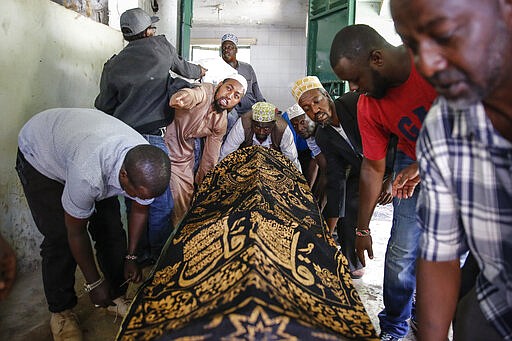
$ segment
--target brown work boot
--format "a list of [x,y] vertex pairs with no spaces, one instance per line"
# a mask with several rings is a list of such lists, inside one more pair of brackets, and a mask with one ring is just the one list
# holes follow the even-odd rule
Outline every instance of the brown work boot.
[[80,329],[77,315],[70,309],[57,313],[51,313],[50,325],[54,341],[82,341],[83,337],[81,329]]
[[109,306],[107,307],[107,311],[112,314],[118,315],[122,317],[124,317],[127,313],[129,309],[132,300],[125,298],[124,295],[113,300],[115,306]]

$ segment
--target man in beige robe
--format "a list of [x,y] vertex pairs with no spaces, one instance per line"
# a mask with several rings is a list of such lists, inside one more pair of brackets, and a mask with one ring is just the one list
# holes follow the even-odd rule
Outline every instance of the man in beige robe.
[[[247,88],[247,83],[244,77],[238,74],[233,74],[221,82],[217,86],[207,83],[191,88],[186,88],[179,91],[171,97],[170,106],[175,109],[175,120],[166,128],[165,141],[170,151],[171,165],[171,173],[170,186],[174,201],[174,208],[171,219],[174,226],[178,225],[189,208],[194,189],[194,184],[199,185],[208,171],[214,167],[218,160],[223,138],[226,132],[227,124],[227,112],[239,103]],[[194,177],[194,147],[196,138],[205,138],[202,154],[197,172]]]

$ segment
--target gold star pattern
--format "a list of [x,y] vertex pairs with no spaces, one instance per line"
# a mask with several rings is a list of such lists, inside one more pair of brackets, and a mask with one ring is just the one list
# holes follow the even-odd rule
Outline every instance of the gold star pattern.
[[282,339],[291,340],[297,340],[297,338],[285,332],[287,326],[290,320],[287,316],[282,316],[271,318],[261,306],[256,306],[248,317],[247,315],[230,314],[229,319],[237,331],[227,336],[227,339],[236,340],[278,340]]

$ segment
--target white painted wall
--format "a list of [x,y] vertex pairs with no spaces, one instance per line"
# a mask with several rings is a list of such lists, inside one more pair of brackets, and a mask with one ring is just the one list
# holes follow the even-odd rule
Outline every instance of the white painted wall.
[[[176,47],[176,41],[178,26],[178,0],[166,0],[164,1],[158,1],[159,5],[159,11],[155,15],[159,16],[160,20],[156,25],[157,29],[157,34],[164,34],[169,41]],[[117,0],[120,1],[125,1],[123,0]]]
[[[266,99],[283,110],[293,104],[294,100],[290,93],[291,84],[296,80],[306,74],[306,28],[282,28],[270,26],[230,26],[220,25],[213,27],[192,27],[191,38],[198,39],[217,39],[220,46],[220,37],[225,33],[230,32],[235,34],[240,38],[256,38],[256,44],[251,46],[251,63],[257,75],[261,91]],[[355,22],[367,24],[373,27],[393,45],[401,45],[400,37],[396,34],[392,20],[389,14],[389,3],[385,1],[383,10],[379,13],[376,8],[372,8],[366,3],[357,3]]]
[[[108,0],[109,22],[109,26],[118,30],[120,30],[120,17],[123,12],[129,9],[139,7],[139,0]],[[149,12],[151,16],[151,12]]]
[[94,99],[99,90],[99,80],[104,62],[123,47],[123,40],[120,32],[91,20],[77,13],[48,0],[1,0],[0,5],[0,31],[3,37],[0,56],[0,101],[1,105],[0,120],[0,232],[13,246],[18,258],[20,271],[31,271],[40,263],[39,246],[42,239],[34,224],[14,168],[17,145],[17,135],[24,123],[34,114],[45,109],[55,107],[92,107]]
[[401,39],[396,32],[389,8],[389,0],[384,0],[381,8],[380,8],[374,4],[370,4],[367,2],[359,2],[356,4],[355,19],[355,24],[366,24],[372,27],[390,43],[395,46],[401,45],[402,43]]
[[217,26],[219,27],[198,28],[192,27],[191,38],[200,39],[217,38],[220,46],[220,39],[222,35],[229,32],[235,34],[239,38],[256,38],[256,44],[251,46],[251,64],[257,76],[260,89],[267,101],[273,103],[281,110],[285,110],[294,103],[294,99],[290,92],[291,84],[306,74],[306,36],[305,29],[266,27]]
[[159,8],[158,12],[154,13],[152,10],[150,0],[109,0],[108,4],[109,16],[109,26],[118,30],[120,30],[120,17],[123,12],[129,9],[139,7],[143,9],[151,16],[157,16],[161,19],[154,25],[157,27],[157,34],[164,34],[169,41],[174,45],[176,44],[176,39],[178,26],[178,0],[158,0]]

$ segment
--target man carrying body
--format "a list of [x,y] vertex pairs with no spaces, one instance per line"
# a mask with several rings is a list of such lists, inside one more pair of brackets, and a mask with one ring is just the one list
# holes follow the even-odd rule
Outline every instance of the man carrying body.
[[228,115],[228,133],[236,121],[240,116],[251,110],[251,107],[257,102],[266,102],[259,88],[257,78],[253,68],[250,64],[237,60],[236,55],[238,51],[238,39],[234,34],[229,33],[222,35],[221,42],[221,51],[223,60],[245,78],[248,84],[246,93],[244,97],[240,102]]
[[[418,211],[422,234],[418,267],[418,297],[419,335],[421,340],[441,340],[446,338],[451,321],[455,313],[454,340],[512,340],[512,179],[511,175],[512,163],[512,79],[509,74],[512,67],[512,3],[508,1],[466,1],[440,0],[393,1],[391,7],[397,31],[415,55],[418,69],[434,86],[441,96],[429,112],[418,140],[418,157],[422,182]],[[469,249],[481,269],[474,287],[458,301],[460,279],[459,256]]]
[[[215,87],[211,84],[205,83],[193,88],[180,90],[171,97],[170,106],[176,109],[174,121],[168,126],[165,135],[165,142],[171,151],[170,155],[172,167],[170,185],[175,204],[172,216],[173,226],[177,226],[188,210],[194,191],[194,184],[199,185],[208,171],[214,167],[218,161],[220,151],[223,138],[226,133],[227,123],[227,112],[240,102],[246,90],[247,83],[244,77],[238,74],[233,74],[220,83]],[[203,150],[197,171],[194,176],[194,166],[195,158],[194,147],[196,138],[205,138]]]
[[[149,143],[161,149],[169,155],[169,151],[163,140],[163,133],[165,128],[171,121],[173,117],[169,104],[170,95],[182,87],[188,86],[188,82],[178,79],[172,79],[169,74],[169,69],[188,78],[196,79],[204,75],[205,71],[201,66],[190,63],[184,60],[176,53],[176,49],[169,43],[164,35],[155,35],[156,29],[153,24],[158,21],[158,17],[151,17],[140,8],[134,8],[122,13],[120,20],[120,25],[123,36],[129,43],[119,54],[114,56],[105,63],[100,82],[100,92],[95,101],[96,108],[116,117],[132,127],[144,136]],[[143,236],[139,245],[140,261],[146,260],[153,261],[157,259],[164,244],[172,231],[170,220],[173,203],[171,191],[167,189],[163,194],[154,200],[149,209],[149,213],[147,237]]]
[[392,133],[398,137],[398,150],[395,163],[396,178],[393,184],[393,193],[396,197],[393,201],[393,222],[386,252],[384,275],[384,309],[379,315],[382,340],[400,340],[408,333],[407,321],[411,316],[413,324],[412,304],[416,284],[415,277],[415,269],[420,231],[416,219],[416,202],[419,189],[415,187],[419,182],[418,168],[415,153],[416,140],[424,118],[436,95],[435,91],[418,73],[414,67],[410,53],[405,46],[393,47],[372,28],[366,25],[353,25],[340,30],[335,37],[331,48],[330,59],[332,68],[339,78],[349,82],[350,89],[361,93],[358,104],[358,123],[361,132],[364,158],[362,162],[360,180],[360,203],[356,231],[356,247],[360,260],[365,264],[364,250],[368,252],[369,259],[373,258],[369,225],[374,208],[379,196],[377,185],[382,179],[384,173],[386,150]]
[[[126,281],[140,282],[141,272],[136,263],[135,252],[140,235],[144,232],[150,199],[163,193],[167,186],[170,175],[169,157],[159,149],[151,145],[134,130],[119,120],[96,110],[60,108],[45,111],[31,118],[19,132],[19,148],[16,166],[30,209],[37,227],[44,237],[41,247],[43,281],[45,293],[52,316],[50,323],[55,340],[82,340],[82,335],[72,308],[78,303],[74,289],[76,264],[80,267],[86,282],[84,289],[96,307],[105,307],[124,316],[130,304],[123,299],[128,285]],[[135,199],[129,218],[127,250],[126,233],[122,227],[118,195],[123,195]],[[96,267],[87,229],[95,243],[96,252],[102,275]]]
[[[349,261],[349,267],[353,277],[358,278],[362,275],[363,266],[359,261],[355,252],[355,231],[354,226],[356,222],[359,198],[359,192],[358,188],[362,156],[361,138],[357,124],[356,106],[358,95],[354,93],[345,94],[341,100],[333,101],[316,76],[307,76],[296,81],[292,88],[292,92],[298,103],[309,117],[317,123],[317,129],[315,137],[317,143],[325,156],[327,164],[327,185],[326,189],[327,203],[323,213],[332,234],[337,224],[338,228],[338,237],[341,242],[342,251]],[[380,203],[385,204],[390,202],[390,193],[383,184],[381,179],[377,186],[379,191],[384,190]],[[344,220],[338,225],[340,217]]]
[[276,114],[277,109],[273,104],[264,102],[258,102],[252,106],[251,112],[245,114],[237,120],[233,128],[228,135],[221,149],[220,160],[237,149],[254,145],[260,145],[267,148],[271,148],[282,152],[296,166],[299,171],[302,171],[294,141],[292,132],[285,120]]

